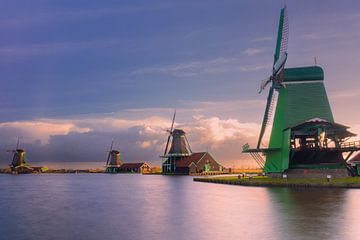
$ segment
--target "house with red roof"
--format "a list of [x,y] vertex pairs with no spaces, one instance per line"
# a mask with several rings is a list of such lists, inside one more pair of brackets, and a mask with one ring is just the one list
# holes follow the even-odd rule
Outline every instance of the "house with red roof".
[[146,173],[151,172],[151,168],[149,164],[145,162],[142,162],[138,163],[124,163],[120,166],[119,171],[119,173]]
[[169,168],[163,167],[163,174],[180,174],[187,175],[199,173],[218,172],[222,171],[222,166],[212,157],[210,153],[206,152],[196,152],[186,156],[180,156],[176,158],[175,164],[171,164],[174,160],[174,158],[168,158],[163,164],[163,166],[169,164],[174,168]]

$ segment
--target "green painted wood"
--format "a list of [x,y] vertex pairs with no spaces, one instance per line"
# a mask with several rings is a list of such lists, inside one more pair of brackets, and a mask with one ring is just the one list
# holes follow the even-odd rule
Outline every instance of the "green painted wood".
[[324,80],[324,73],[322,68],[317,66],[310,66],[310,67],[290,68],[285,69],[285,77],[284,82],[301,81],[319,81]]
[[[285,87],[280,87],[274,118],[269,144],[269,148],[279,149],[279,150],[266,153],[266,161],[264,171],[270,173],[270,172],[277,173],[282,172],[289,168],[290,148],[290,127],[295,126],[308,120],[315,118],[320,118],[330,122],[334,122],[333,116],[326,92],[323,82],[311,82],[309,76],[316,72],[319,79],[320,77],[322,69],[318,67],[314,68],[310,67],[311,68],[294,68],[289,71],[285,68],[285,79],[294,79],[295,74],[297,81],[290,84],[285,83]],[[302,72],[305,75],[301,76]]]
[[290,84],[286,86],[284,93],[285,97],[284,99],[285,103],[284,113],[284,128],[292,127],[313,118],[320,118],[330,122],[334,123],[334,120],[324,85],[322,82],[316,82],[312,83],[308,82],[309,83],[304,83]]

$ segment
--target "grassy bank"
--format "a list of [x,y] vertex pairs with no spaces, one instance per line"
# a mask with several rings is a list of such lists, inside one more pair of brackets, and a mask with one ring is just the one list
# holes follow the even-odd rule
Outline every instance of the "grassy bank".
[[353,177],[332,179],[329,181],[326,179],[289,179],[271,178],[265,177],[239,178],[236,176],[227,176],[225,177],[220,177],[198,178],[194,178],[194,181],[212,183],[226,184],[248,186],[256,186],[279,187],[318,187],[351,188],[360,188],[360,177]]

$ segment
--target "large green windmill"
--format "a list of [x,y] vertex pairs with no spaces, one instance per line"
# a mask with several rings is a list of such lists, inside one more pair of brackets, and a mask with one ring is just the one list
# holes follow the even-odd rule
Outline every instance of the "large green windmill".
[[[285,68],[287,57],[288,30],[288,20],[285,6],[281,11],[272,72],[271,76],[262,82],[260,92],[270,85],[264,116],[256,149],[250,149],[248,144],[244,145],[243,152],[250,153],[257,163],[268,173],[281,173],[289,169],[345,169],[347,160],[352,153],[360,149],[360,143],[344,143],[348,138],[355,135],[347,131],[348,127],[335,123],[324,85],[324,73],[321,67],[314,66],[291,68]],[[264,147],[263,138],[267,128],[272,122],[272,127],[268,146]]]

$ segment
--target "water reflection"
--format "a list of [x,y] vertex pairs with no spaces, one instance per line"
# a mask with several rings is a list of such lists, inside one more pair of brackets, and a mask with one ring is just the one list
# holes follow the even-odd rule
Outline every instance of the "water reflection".
[[281,239],[318,239],[322,238],[327,239],[343,239],[344,235],[343,232],[345,221],[344,205],[346,205],[346,192],[349,190],[341,189],[303,189],[281,188],[268,188],[268,197],[272,204],[273,217]]
[[27,175],[22,176],[0,175],[0,188],[3,192],[0,196],[0,239],[88,239],[144,239],[148,240],[157,239],[188,239],[192,240],[227,239],[317,239],[321,238],[332,239],[356,239],[360,212],[357,207],[360,191],[356,190],[322,189],[296,189],[248,187],[193,182],[191,177],[183,177],[128,175],[87,174],[69,175]]

